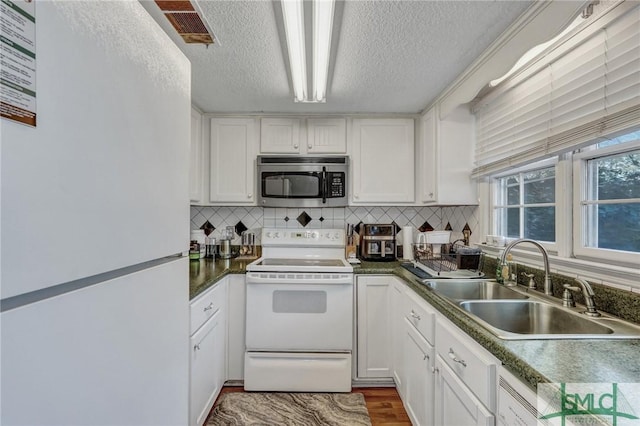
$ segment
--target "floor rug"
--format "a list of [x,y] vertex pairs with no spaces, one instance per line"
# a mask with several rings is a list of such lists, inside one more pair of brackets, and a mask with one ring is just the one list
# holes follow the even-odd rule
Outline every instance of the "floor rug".
[[233,425],[277,425],[298,426],[333,425],[337,426],[352,425],[371,425],[363,394],[359,393],[273,393],[251,392],[249,393],[227,393],[222,395],[205,425],[210,426]]

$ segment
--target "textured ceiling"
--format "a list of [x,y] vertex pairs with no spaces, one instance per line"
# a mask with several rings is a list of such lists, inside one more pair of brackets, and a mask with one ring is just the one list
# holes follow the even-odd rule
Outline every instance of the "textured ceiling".
[[325,104],[294,104],[279,38],[274,6],[271,1],[234,1],[202,0],[198,3],[221,44],[207,48],[202,45],[186,45],[174,32],[153,1],[142,0],[143,4],[192,62],[192,103],[205,112],[384,113],[416,113],[422,110],[476,58],[521,14],[530,6],[531,1],[375,1],[347,0],[344,6],[333,75]]

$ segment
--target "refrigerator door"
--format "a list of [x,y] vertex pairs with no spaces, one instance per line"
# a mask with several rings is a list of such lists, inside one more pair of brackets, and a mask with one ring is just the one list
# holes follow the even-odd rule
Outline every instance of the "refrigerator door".
[[58,425],[77,425],[100,424],[119,425],[184,424],[188,423],[189,363],[189,329],[188,288],[184,280],[188,273],[188,258],[181,258],[158,266],[1,313],[2,348],[1,353],[2,387],[0,424]]
[[[2,245],[0,298],[6,298],[187,251],[189,242],[189,209],[188,178],[191,102],[189,61],[138,2],[46,2],[37,3],[37,97],[38,125],[34,128],[3,120],[0,126],[1,137]],[[130,28],[136,28],[136,43],[131,43]]]

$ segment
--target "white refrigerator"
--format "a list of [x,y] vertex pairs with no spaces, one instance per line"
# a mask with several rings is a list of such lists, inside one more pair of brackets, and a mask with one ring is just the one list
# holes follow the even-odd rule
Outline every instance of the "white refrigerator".
[[[190,63],[137,1],[35,2],[35,62],[37,125],[33,128],[3,118],[0,122],[1,222],[0,323],[1,343],[0,423],[4,425],[177,425],[188,423],[189,330],[188,261],[182,254],[188,250],[189,228],[188,171],[190,119]],[[2,14],[9,14],[12,2],[2,2]]]

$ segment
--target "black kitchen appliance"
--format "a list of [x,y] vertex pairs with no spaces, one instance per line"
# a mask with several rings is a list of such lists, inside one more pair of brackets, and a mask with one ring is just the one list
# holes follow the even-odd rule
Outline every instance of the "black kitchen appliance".
[[365,260],[374,261],[392,261],[396,260],[396,228],[394,224],[363,224],[360,230],[361,234],[360,243],[360,257]]

